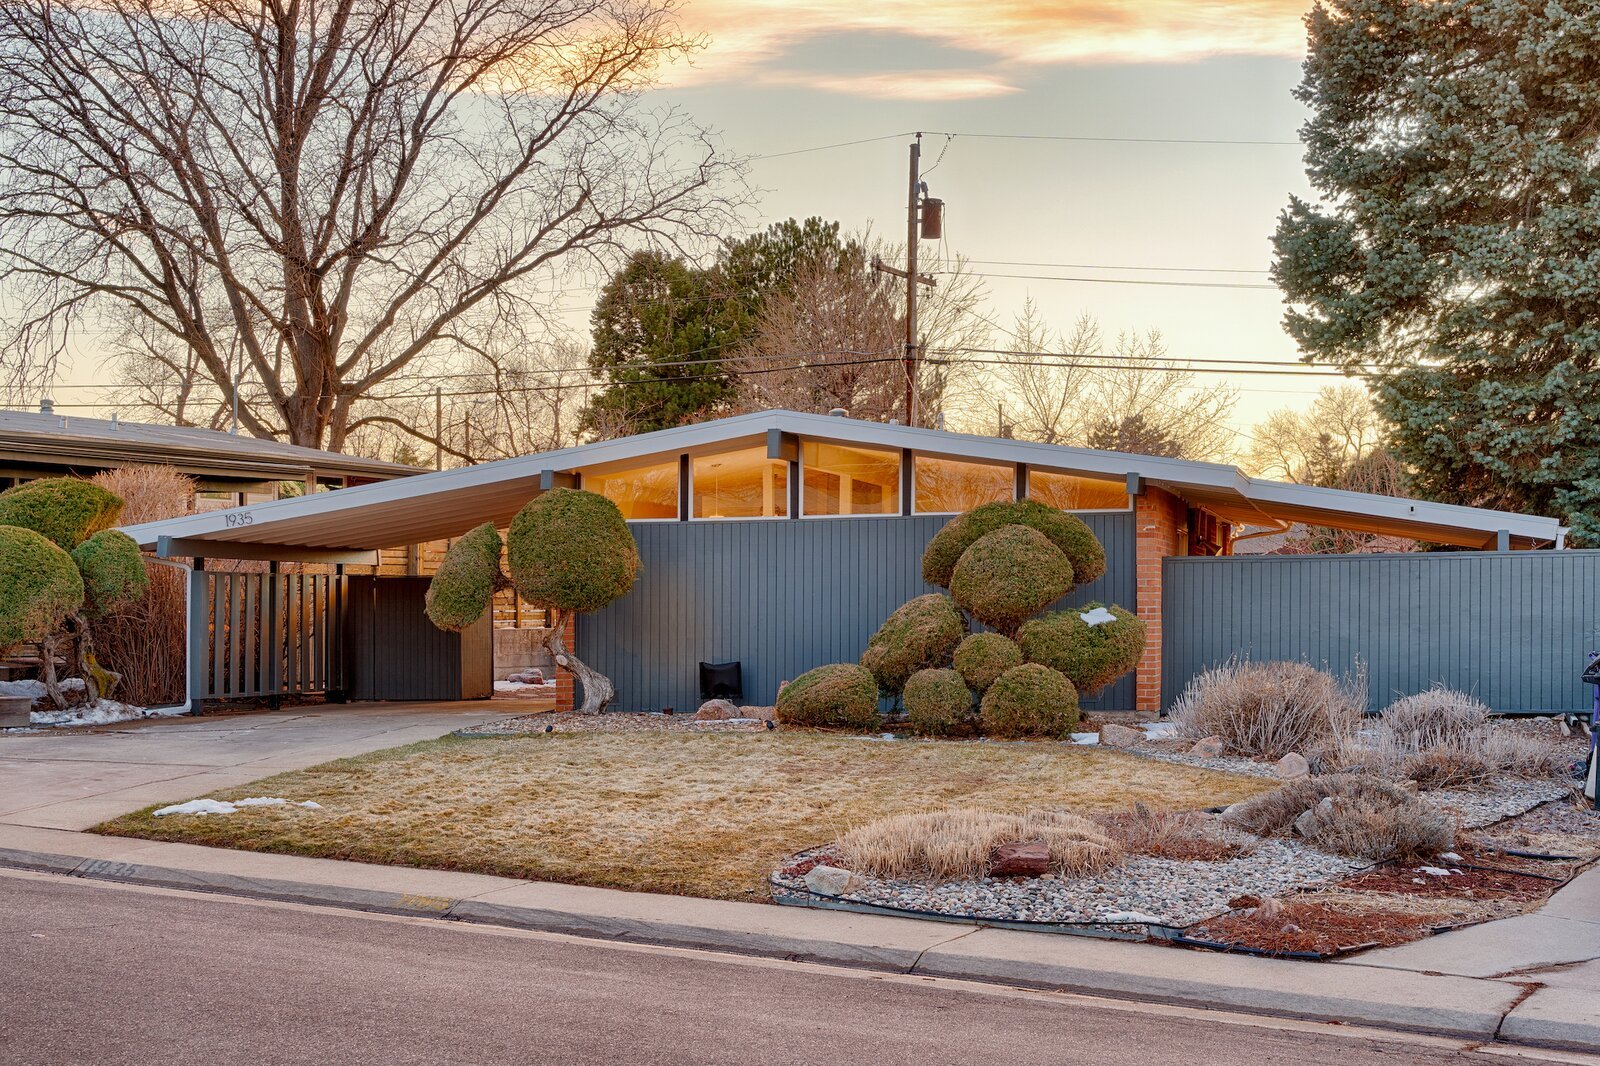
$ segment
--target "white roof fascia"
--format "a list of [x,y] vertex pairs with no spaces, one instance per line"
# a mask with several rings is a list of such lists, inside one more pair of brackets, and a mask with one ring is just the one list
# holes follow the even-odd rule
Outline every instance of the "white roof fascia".
[[540,473],[604,466],[688,451],[776,430],[804,438],[826,439],[984,461],[1028,464],[1034,467],[1119,478],[1131,474],[1182,493],[1185,488],[1207,489],[1236,497],[1240,503],[1269,510],[1274,503],[1480,531],[1489,536],[1504,528],[1513,536],[1553,542],[1565,529],[1554,519],[1498,511],[1251,479],[1230,465],[986,437],[783,410],[771,410],[477,465],[250,506],[250,526],[240,528],[235,511],[213,511],[125,528],[144,547],[153,547],[158,536],[202,540],[219,533],[222,539],[270,543],[274,520],[356,512],[369,504],[404,501],[415,504],[437,494],[528,479],[532,498]]

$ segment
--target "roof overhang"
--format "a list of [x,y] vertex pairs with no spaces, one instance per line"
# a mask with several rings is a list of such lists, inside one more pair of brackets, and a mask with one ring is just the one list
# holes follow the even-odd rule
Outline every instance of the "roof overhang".
[[768,445],[790,439],[829,440],[973,460],[1006,463],[1121,480],[1132,475],[1235,523],[1308,522],[1475,547],[1492,546],[1502,530],[1520,547],[1554,543],[1565,531],[1555,519],[1252,479],[1229,465],[1007,440],[776,409],[447,471],[134,526],[125,530],[145,547],[154,549],[160,537],[202,543],[218,554],[269,544],[274,553],[366,551],[454,537],[486,521],[503,527],[544,486],[566,482],[574,471],[595,472],[735,447]]

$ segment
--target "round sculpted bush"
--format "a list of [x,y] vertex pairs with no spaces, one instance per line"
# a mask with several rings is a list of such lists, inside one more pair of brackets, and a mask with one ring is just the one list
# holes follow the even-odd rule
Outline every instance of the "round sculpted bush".
[[971,689],[981,694],[1005,671],[1024,662],[1023,652],[1016,642],[996,632],[979,632],[966,637],[958,646],[954,654],[954,667]]
[[984,536],[1006,526],[1021,525],[1037,530],[1050,540],[1070,561],[1073,580],[1083,585],[1104,575],[1106,566],[1104,550],[1087,525],[1077,517],[1033,501],[1023,500],[984,504],[953,519],[936,534],[925,550],[922,565],[924,579],[934,585],[950,588],[958,562],[967,549]]
[[105,530],[91,536],[71,552],[71,557],[80,572],[85,588],[87,606],[91,614],[101,616],[128,606],[143,597],[149,585],[149,577],[137,543],[127,535],[117,530]]
[[1038,664],[1026,663],[1007,670],[989,686],[982,699],[980,707],[980,727],[986,735],[1004,738],[1037,737],[1062,739],[1070,735],[1080,721],[1077,694],[1069,680],[1059,672]]
[[977,540],[961,555],[950,585],[955,601],[982,623],[1011,636],[1019,624],[1065,594],[1072,587],[1073,573],[1069,560],[1047,537],[1029,526],[1005,526]]
[[31,530],[0,525],[0,652],[25,642],[40,639],[60,629],[66,617],[83,604],[84,586],[78,568],[69,554],[51,541]]
[[492,523],[485,523],[454,541],[447,551],[426,592],[425,608],[428,618],[441,630],[459,631],[473,625],[490,606],[500,574],[502,539]]
[[895,610],[873,636],[860,661],[873,675],[881,689],[886,692],[899,692],[913,673],[919,670],[947,664],[966,631],[965,621],[949,596],[934,593],[916,597]]
[[778,722],[789,725],[874,731],[882,724],[878,711],[878,685],[868,670],[856,664],[833,664],[818,667],[803,674],[783,687],[777,697],[775,713]]
[[629,591],[643,569],[636,544],[619,509],[607,498],[590,492],[557,488],[544,492],[522,508],[511,523],[507,542],[510,578],[524,600],[535,605],[580,612],[596,611]]
[[976,720],[971,692],[960,674],[951,669],[923,669],[912,675],[905,685],[903,699],[911,731],[925,736],[967,736],[976,731]]
[[[1091,603],[1080,607],[1048,614],[1024,623],[1017,634],[1026,661],[1048,666],[1066,675],[1080,692],[1095,693],[1134,668],[1144,651],[1146,624],[1122,607]],[[1082,617],[1106,610],[1114,617],[1113,621],[1092,625]]]
[[94,533],[115,525],[123,506],[122,499],[93,482],[72,478],[51,478],[26,483],[0,493],[0,526],[12,526],[33,530],[69,552]]

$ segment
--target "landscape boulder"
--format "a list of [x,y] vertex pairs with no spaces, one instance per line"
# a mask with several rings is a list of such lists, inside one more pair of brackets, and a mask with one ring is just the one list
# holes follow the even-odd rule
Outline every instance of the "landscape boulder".
[[1224,756],[1226,749],[1225,741],[1220,736],[1212,735],[1202,739],[1194,744],[1189,751],[1190,755],[1203,758],[1218,758]]
[[818,865],[806,873],[804,880],[808,890],[818,895],[836,897],[864,888],[865,881],[855,873],[841,868],[828,865]]
[[1146,736],[1142,730],[1135,728],[1117,724],[1107,724],[1102,726],[1099,732],[1100,744],[1107,747],[1126,748],[1135,746],[1144,742]]
[[994,877],[1039,877],[1050,872],[1051,867],[1049,849],[1045,843],[1036,841],[1019,841],[1003,843],[995,847],[991,854],[989,876]]
[[740,710],[728,700],[722,699],[711,699],[702,703],[694,715],[694,720],[704,721],[709,720],[726,720],[742,717]]
[[1296,752],[1290,752],[1277,761],[1274,765],[1274,770],[1279,779],[1294,780],[1308,776],[1310,771],[1309,764],[1305,757]]

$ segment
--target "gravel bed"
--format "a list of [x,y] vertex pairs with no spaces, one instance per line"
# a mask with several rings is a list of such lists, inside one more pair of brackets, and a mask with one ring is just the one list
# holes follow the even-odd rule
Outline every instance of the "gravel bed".
[[[483,723],[457,732],[475,736],[554,732],[565,733],[645,733],[668,732],[698,733],[749,732],[764,731],[767,727],[765,720],[756,717],[724,720],[695,720],[692,714],[630,713],[608,712],[597,715],[584,715],[573,712],[545,712],[521,716],[491,723]],[[749,708],[750,713],[761,713],[761,708]]]
[[1421,792],[1421,797],[1453,813],[1463,828],[1479,828],[1525,812],[1549,801],[1571,795],[1573,786],[1560,782],[1507,779],[1499,779],[1470,789]]
[[[987,879],[934,884],[864,878],[865,888],[838,898],[844,901],[963,918],[1062,924],[1153,924],[1182,927],[1229,911],[1229,901],[1244,894],[1270,894],[1342,877],[1369,864],[1326,854],[1292,840],[1268,839],[1249,855],[1221,861],[1183,861],[1143,857],[1129,859],[1093,878]],[[788,877],[778,870],[772,877],[773,885],[805,895],[804,877]]]
[[1159,761],[1255,777],[1276,778],[1273,764],[1236,756],[1228,756],[1209,758],[1190,754],[1185,749],[1191,742],[1175,745],[1169,743],[1153,742],[1148,744],[1122,748],[1107,748]]

